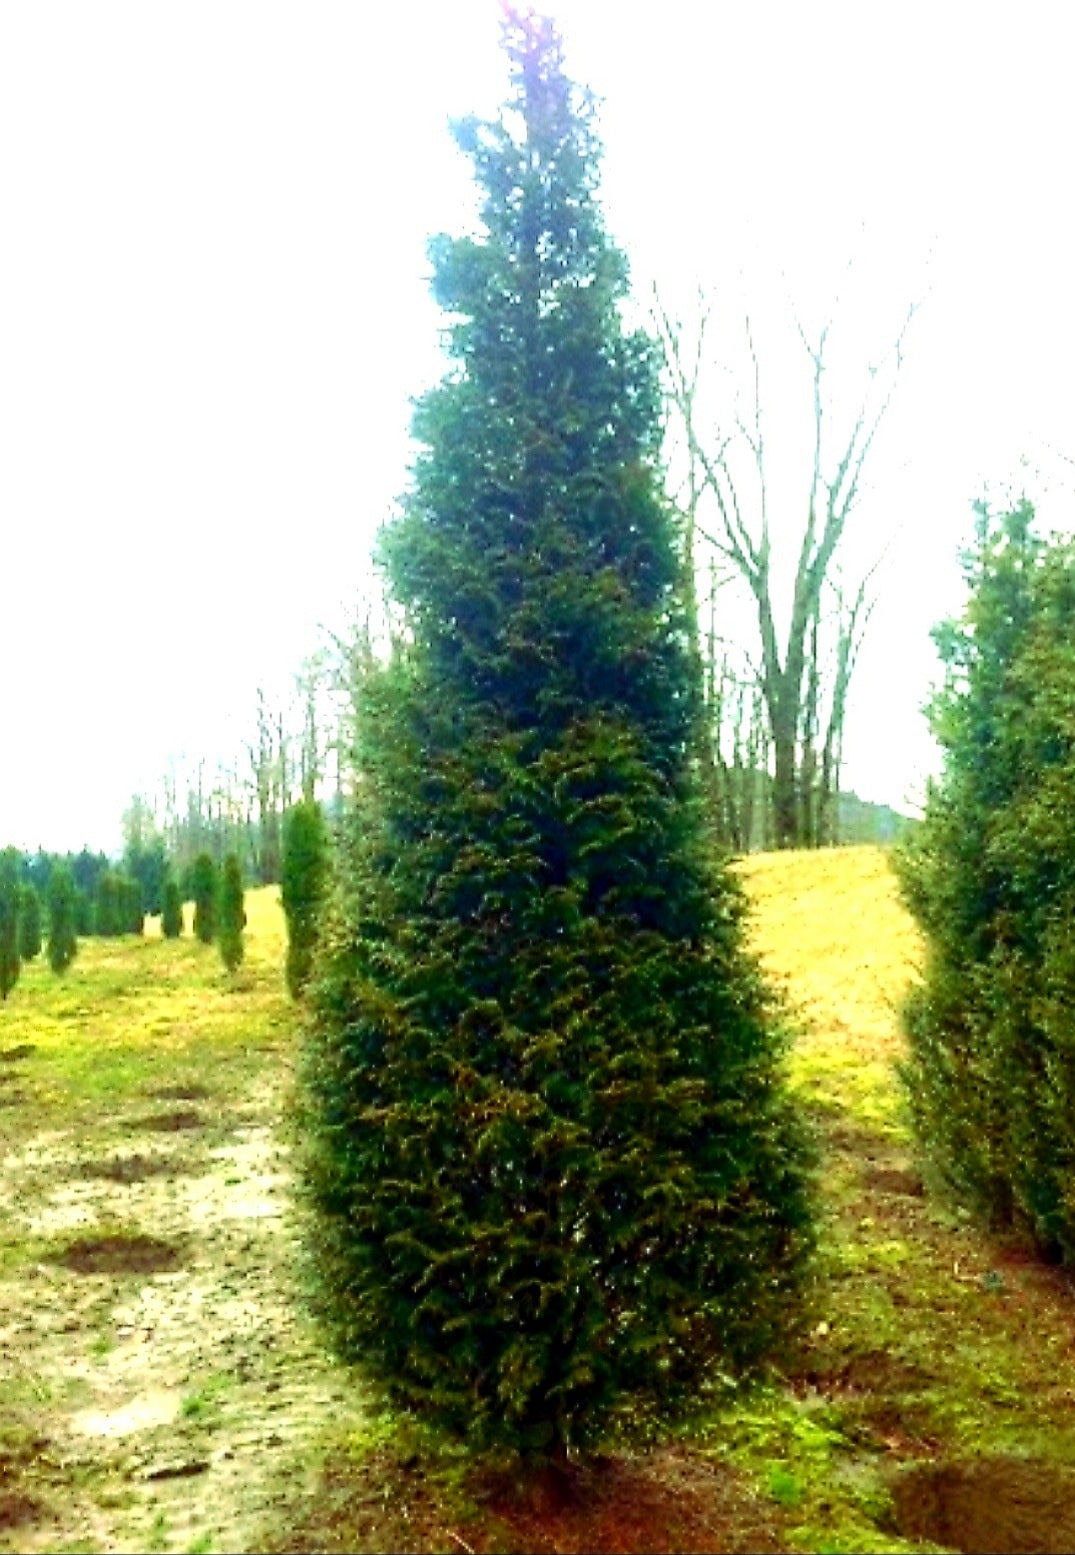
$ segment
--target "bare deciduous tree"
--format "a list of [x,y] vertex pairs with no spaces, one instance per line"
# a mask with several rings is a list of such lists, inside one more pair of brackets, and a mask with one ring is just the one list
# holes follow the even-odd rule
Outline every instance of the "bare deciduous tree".
[[795,531],[770,519],[770,494],[774,459],[765,438],[760,361],[750,317],[745,318],[745,338],[753,378],[750,416],[735,413],[731,429],[707,434],[701,427],[701,390],[711,312],[701,296],[697,324],[689,336],[655,296],[654,317],[664,354],[669,405],[685,463],[681,501],[689,557],[688,604],[697,620],[697,575],[704,546],[746,583],[753,601],[758,685],[767,731],[772,842],[781,848],[836,841],[836,806],[848,688],[872,604],[867,590],[874,568],[849,592],[839,579],[841,547],[851,514],[862,496],[864,470],[893,395],[902,361],[905,337],[917,307],[912,306],[883,360],[867,368],[865,387],[843,430],[830,435],[831,409],[824,389],[831,320],[812,338],[796,324],[810,367],[811,452],[786,627],[781,633],[774,603],[774,547],[796,547]]

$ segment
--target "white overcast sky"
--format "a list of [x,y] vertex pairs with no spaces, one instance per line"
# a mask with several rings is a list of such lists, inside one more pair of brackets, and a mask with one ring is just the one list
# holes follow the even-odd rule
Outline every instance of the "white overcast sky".
[[[0,845],[117,848],[120,814],[133,792],[155,790],[171,755],[231,759],[249,732],[258,684],[276,694],[360,596],[373,535],[407,481],[410,399],[439,376],[438,316],[428,296],[427,236],[467,225],[474,209],[468,168],[446,132],[449,116],[494,112],[507,91],[495,0],[370,4],[7,0],[0,24]],[[832,312],[833,394],[851,396],[913,299],[922,298],[899,386],[871,466],[872,487],[857,516],[862,555],[894,534],[848,723],[846,781],[865,797],[899,803],[918,789],[931,757],[919,711],[934,669],[928,626],[960,603],[956,549],[970,537],[970,499],[1022,483],[1059,527],[1075,513],[1064,455],[1075,455],[1075,240],[1069,211],[1073,136],[1069,35],[1059,6],[624,3],[555,0],[571,73],[603,98],[604,202],[610,231],[627,252],[640,298],[654,279],[681,310],[704,284],[730,341],[746,307],[758,330],[773,406],[769,445],[779,463],[781,419],[809,413],[796,376],[792,307],[809,328]],[[803,515],[787,454],[789,537]]]

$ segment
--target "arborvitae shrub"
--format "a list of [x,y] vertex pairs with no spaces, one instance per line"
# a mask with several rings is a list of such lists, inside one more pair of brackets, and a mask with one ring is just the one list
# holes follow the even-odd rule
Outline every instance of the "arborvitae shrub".
[[229,971],[234,971],[242,961],[244,952],[243,932],[246,922],[242,873],[239,861],[235,854],[230,854],[225,858],[219,881],[217,904],[216,936],[222,960]]
[[42,947],[42,915],[40,898],[32,883],[28,882],[21,887],[19,895],[19,953],[23,961],[31,961],[39,955]]
[[216,912],[218,887],[218,872],[212,857],[205,852],[195,858],[191,872],[191,891],[194,903],[193,926],[194,933],[199,940],[207,944],[213,941],[216,931]]
[[180,937],[183,931],[183,905],[179,885],[173,876],[168,875],[164,882],[162,893],[162,906],[161,923],[162,935],[166,938]]
[[19,945],[19,901],[20,889],[16,873],[4,860],[0,859],[0,998],[5,1000],[18,979],[21,960]]
[[50,875],[47,899],[49,925],[48,940],[48,957],[52,970],[63,973],[69,965],[77,952],[76,911],[78,896],[70,870],[63,864],[56,864]]
[[935,632],[947,676],[930,714],[933,730],[944,751],[944,775],[930,790],[923,824],[903,851],[900,866],[905,898],[924,932],[927,952],[924,978],[905,1011],[911,1053],[904,1075],[921,1145],[958,1193],[996,1225],[1016,1225],[1052,1255],[1075,1262],[1075,826],[1075,542],[1043,541],[1032,532],[1033,509],[1024,502],[999,518],[980,507],[976,546],[963,559],[970,595],[964,614]]
[[392,596],[406,623],[391,663],[370,670],[362,700],[357,794],[341,845],[341,875],[312,986],[303,1132],[323,1301],[339,1344],[388,1395],[476,1445],[554,1452],[705,1403],[722,1374],[744,1374],[774,1354],[794,1321],[810,1228],[802,1139],[782,1073],[783,1041],[770,997],[744,943],[742,895],[732,876],[712,863],[696,767],[701,677],[688,652],[680,537],[658,487],[659,390],[650,343],[621,326],[626,265],[606,238],[594,196],[597,156],[588,102],[564,77],[551,24],[508,14],[514,112],[497,124],[464,123],[457,133],[485,193],[483,237],[434,244],[435,294],[448,311],[457,371],[421,402],[414,427],[424,446],[400,520],[387,531],[382,555]]
[[327,882],[328,843],[321,807],[314,801],[305,801],[290,808],[284,819],[281,879],[281,900],[288,928],[288,945],[286,963],[286,981],[291,996],[298,999],[309,979]]

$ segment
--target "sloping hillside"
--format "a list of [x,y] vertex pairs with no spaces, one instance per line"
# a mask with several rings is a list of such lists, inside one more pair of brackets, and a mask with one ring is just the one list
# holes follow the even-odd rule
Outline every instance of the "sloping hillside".
[[901,1050],[898,1007],[916,970],[922,949],[917,929],[900,903],[887,853],[873,845],[814,851],[772,853],[749,856],[737,866],[753,901],[752,938],[766,968],[800,1015],[793,1065],[797,1077],[819,1100],[843,1111],[851,1104],[864,1117],[892,1122],[897,1112],[897,1091],[892,1082],[892,1065]]

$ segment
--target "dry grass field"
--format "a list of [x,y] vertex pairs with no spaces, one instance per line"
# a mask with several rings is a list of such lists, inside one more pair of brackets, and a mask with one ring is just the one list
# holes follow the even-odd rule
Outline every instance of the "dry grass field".
[[818,1132],[823,1239],[804,1343],[776,1375],[691,1435],[577,1467],[569,1481],[521,1481],[428,1442],[413,1423],[371,1412],[358,1381],[330,1359],[305,1309],[287,1116],[299,1021],[282,985],[283,927],[275,890],[249,893],[246,961],[229,977],[212,947],[158,937],[86,943],[64,979],[34,963],[0,1010],[0,1550],[436,1549],[445,1551],[988,1549],[1075,1549],[1075,1296],[1065,1275],[974,1229],[914,1157],[893,1065],[900,1051],[897,1008],[921,951],[879,849],[753,857],[739,866],[754,907],[752,940],[791,1007],[793,1082]]

